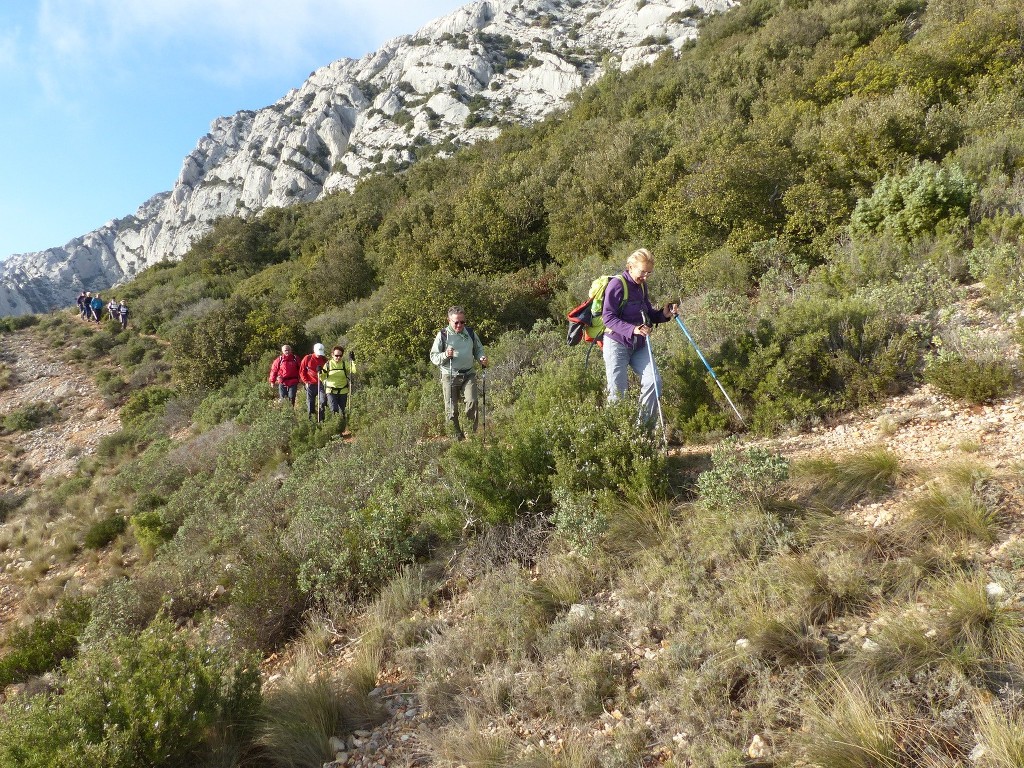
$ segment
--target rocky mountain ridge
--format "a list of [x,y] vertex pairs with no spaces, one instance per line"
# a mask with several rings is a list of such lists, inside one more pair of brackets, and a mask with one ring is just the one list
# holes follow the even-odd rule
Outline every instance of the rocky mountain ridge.
[[565,106],[569,95],[592,82],[610,65],[626,70],[682,46],[697,35],[697,21],[707,13],[724,11],[732,0],[479,0],[433,21],[412,35],[400,36],[358,60],[340,59],[312,73],[304,83],[268,107],[216,119],[185,160],[173,189],[150,198],[132,215],[111,221],[99,229],[46,251],[10,256],[0,270],[0,316],[39,312],[72,303],[80,290],[103,290],[164,259],[179,259],[216,219],[230,215],[253,216],[270,207],[281,207],[353,188],[363,175],[406,168],[428,146],[448,154],[461,146],[496,136],[503,125],[531,123]]

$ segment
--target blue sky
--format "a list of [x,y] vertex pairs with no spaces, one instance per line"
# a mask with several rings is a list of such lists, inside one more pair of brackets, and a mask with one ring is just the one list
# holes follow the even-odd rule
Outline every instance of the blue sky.
[[217,117],[269,105],[302,82],[315,69],[341,57],[359,58],[396,35],[414,32],[426,22],[460,7],[465,0],[124,0],[3,0],[0,4],[0,145],[6,154],[0,168],[0,258],[61,245],[116,218],[131,214],[151,195],[171,189],[184,158]]

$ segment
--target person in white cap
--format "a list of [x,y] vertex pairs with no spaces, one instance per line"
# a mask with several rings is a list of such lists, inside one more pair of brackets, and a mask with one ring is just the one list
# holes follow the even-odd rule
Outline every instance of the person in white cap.
[[325,403],[326,399],[322,383],[320,381],[320,371],[327,362],[324,345],[318,342],[314,345],[312,354],[308,354],[301,360],[299,368],[299,378],[305,386],[307,411],[309,418],[313,418],[315,413],[317,422],[323,422]]

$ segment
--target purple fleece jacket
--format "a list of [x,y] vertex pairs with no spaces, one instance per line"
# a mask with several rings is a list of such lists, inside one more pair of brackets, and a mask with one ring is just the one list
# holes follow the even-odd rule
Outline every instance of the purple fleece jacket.
[[660,310],[655,310],[651,304],[647,294],[646,285],[642,286],[629,277],[628,270],[621,273],[628,286],[628,299],[623,303],[623,284],[619,279],[613,278],[607,284],[602,312],[602,318],[607,330],[604,334],[618,343],[634,349],[645,343],[645,338],[634,334],[634,328],[642,323],[642,312],[646,312],[651,323],[663,323],[671,319]]

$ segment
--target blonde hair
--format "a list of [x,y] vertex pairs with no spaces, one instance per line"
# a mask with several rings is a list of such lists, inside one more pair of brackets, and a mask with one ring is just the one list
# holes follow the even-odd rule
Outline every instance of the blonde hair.
[[639,248],[632,253],[627,259],[626,264],[627,268],[635,266],[640,266],[645,268],[654,264],[654,260],[649,251],[645,248]]

